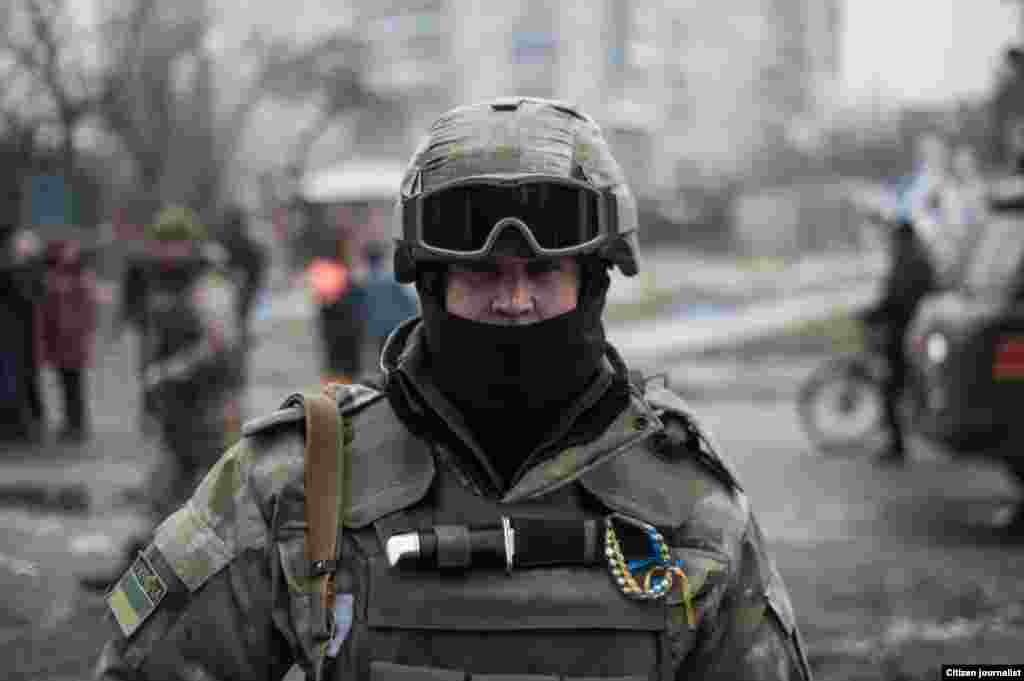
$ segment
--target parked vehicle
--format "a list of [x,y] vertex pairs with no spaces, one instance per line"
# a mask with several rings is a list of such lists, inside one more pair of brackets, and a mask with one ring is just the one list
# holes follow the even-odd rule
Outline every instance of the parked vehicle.
[[922,304],[905,339],[915,389],[910,408],[912,431],[957,454],[974,454],[1004,458],[1017,475],[1024,479],[1024,451],[1018,451],[1024,440],[1024,419],[1020,419],[1020,407],[1024,394],[1024,212],[997,212],[979,234],[958,284],[944,292],[928,297]]

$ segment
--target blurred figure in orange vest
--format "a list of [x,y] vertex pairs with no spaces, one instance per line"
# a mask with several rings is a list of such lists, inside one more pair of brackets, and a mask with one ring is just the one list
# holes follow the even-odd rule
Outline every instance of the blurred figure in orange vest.
[[316,302],[321,306],[335,304],[347,290],[349,283],[349,275],[348,268],[337,260],[325,258],[315,258],[309,265],[307,272]]
[[361,371],[361,359],[365,322],[360,301],[361,289],[354,285],[353,268],[350,260],[351,240],[345,229],[339,229],[336,241],[336,250],[332,257],[315,257],[307,268],[307,276],[317,304],[322,347],[324,352],[323,381],[349,383],[356,379]]

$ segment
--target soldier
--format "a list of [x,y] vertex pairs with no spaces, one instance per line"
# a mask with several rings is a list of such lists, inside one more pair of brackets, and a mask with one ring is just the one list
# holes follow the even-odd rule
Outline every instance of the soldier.
[[[238,362],[234,353],[239,339],[235,319],[235,288],[223,272],[224,255],[205,241],[205,231],[190,210],[172,207],[162,210],[147,231],[147,254],[140,267],[143,296],[136,303],[145,319],[145,329],[141,379],[144,396],[153,404],[165,455],[153,472],[145,498],[155,524],[186,501],[200,479],[239,434],[240,422]],[[86,588],[105,589],[124,569],[85,577],[81,581]],[[129,541],[129,553],[148,537]]]
[[[808,679],[809,673],[789,598],[738,481],[686,404],[675,393],[632,375],[604,337],[602,314],[613,264],[628,276],[638,273],[636,204],[597,125],[582,112],[557,102],[522,97],[458,108],[439,118],[411,160],[396,208],[396,277],[417,286],[423,313],[394,330],[380,355],[385,377],[381,386],[339,385],[326,413],[342,418],[339,438],[324,436],[322,400],[292,398],[281,411],[245,424],[243,440],[226,453],[183,508],[169,518],[107,597],[118,629],[97,663],[99,679],[280,679],[296,661],[311,679]],[[326,459],[340,466],[341,476],[318,474],[312,463]],[[326,516],[343,519],[341,532],[323,529]]]

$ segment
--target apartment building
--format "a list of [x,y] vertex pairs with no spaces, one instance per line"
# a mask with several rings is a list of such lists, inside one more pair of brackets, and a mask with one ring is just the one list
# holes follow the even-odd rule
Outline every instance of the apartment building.
[[355,4],[353,29],[369,44],[367,83],[401,114],[363,117],[354,139],[375,139],[374,152],[391,149],[398,155],[406,155],[430,118],[458,103],[511,94],[553,97],[578,103],[600,121],[637,192],[655,197],[679,185],[709,177],[742,175],[781,146],[792,144],[794,125],[812,126],[826,114],[827,94],[837,71],[839,0],[720,0],[714,3],[693,0],[414,0],[369,0]]

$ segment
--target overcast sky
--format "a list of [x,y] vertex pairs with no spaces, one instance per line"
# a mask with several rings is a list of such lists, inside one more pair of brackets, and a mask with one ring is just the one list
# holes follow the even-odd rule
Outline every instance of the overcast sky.
[[841,41],[842,83],[849,100],[868,99],[877,81],[883,96],[915,101],[936,102],[989,92],[1000,54],[1017,35],[1019,23],[1015,3],[1004,0],[843,0],[845,24]]

